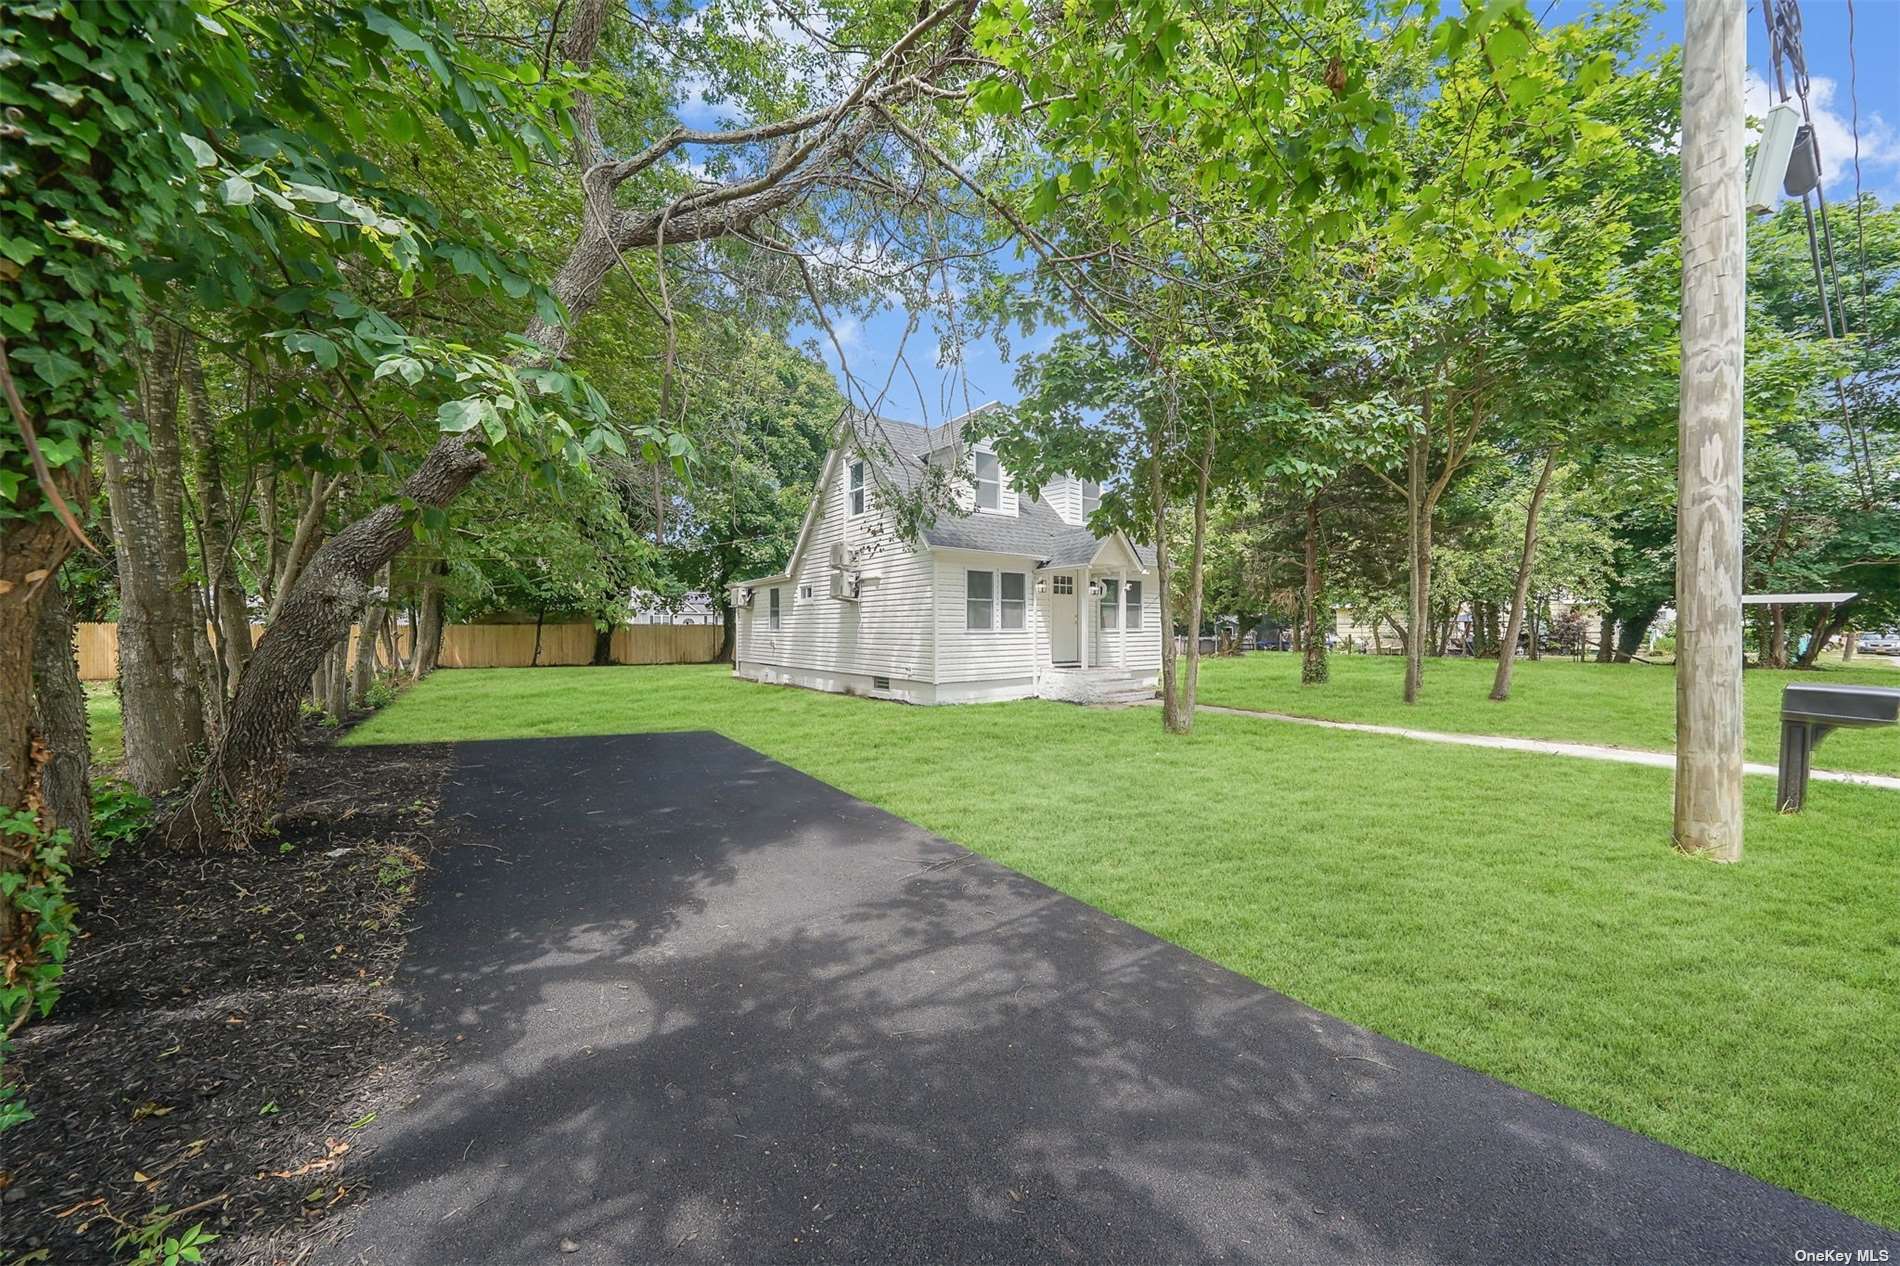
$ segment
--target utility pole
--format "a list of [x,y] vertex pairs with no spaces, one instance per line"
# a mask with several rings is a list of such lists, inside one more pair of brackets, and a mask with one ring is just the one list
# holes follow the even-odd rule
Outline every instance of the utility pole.
[[1743,76],[1746,59],[1746,0],[1686,0],[1682,82],[1681,199],[1682,289],[1678,480],[1676,759],[1673,840],[1679,850],[1721,861],[1739,861],[1742,854],[1743,710],[1742,685],[1742,392],[1745,292]]

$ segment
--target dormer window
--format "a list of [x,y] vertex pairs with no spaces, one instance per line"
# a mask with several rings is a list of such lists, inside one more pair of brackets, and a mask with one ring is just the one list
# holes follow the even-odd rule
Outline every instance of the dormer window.
[[1002,485],[1000,464],[995,454],[978,451],[974,455],[974,466],[976,493],[976,507],[985,510],[1000,511],[1002,504]]
[[1081,486],[1082,506],[1082,516],[1085,523],[1094,512],[1101,506],[1101,486],[1099,482],[1092,482],[1084,481]]
[[851,515],[856,516],[865,513],[867,502],[864,461],[853,461],[849,468],[849,502]]

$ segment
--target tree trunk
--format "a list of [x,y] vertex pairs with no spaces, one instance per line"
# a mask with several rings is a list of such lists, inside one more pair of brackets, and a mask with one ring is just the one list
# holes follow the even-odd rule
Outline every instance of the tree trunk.
[[[1515,655],[1519,635],[1525,620],[1526,608],[1534,566],[1538,521],[1554,470],[1556,452],[1554,448],[1548,452],[1527,508],[1524,543],[1516,574],[1510,611],[1499,652],[1499,661],[1489,698],[1496,701],[1507,701],[1510,696]],[[1531,657],[1536,658],[1536,629],[1534,613],[1531,622]]]
[[326,659],[323,672],[325,692],[324,710],[339,727],[348,721],[349,713],[349,672],[348,668],[349,634],[347,625],[342,637],[332,647]]
[[1858,630],[1849,628],[1842,631],[1843,640],[1842,659],[1843,664],[1850,663],[1854,660],[1857,648]]
[[364,707],[367,694],[375,679],[379,642],[388,613],[389,566],[385,564],[379,582],[383,600],[372,602],[366,607],[357,637],[351,669],[350,695],[353,702]]
[[1168,431],[1172,429],[1176,407],[1174,383],[1169,377],[1166,424],[1151,420],[1149,427],[1150,451],[1150,508],[1156,549],[1159,614],[1163,633],[1162,690],[1164,730],[1171,733],[1183,732],[1177,688],[1177,659],[1172,588],[1172,568],[1166,529],[1167,501],[1164,473]]
[[207,581],[218,634],[218,651],[223,670],[222,698],[235,693],[238,680],[251,654],[252,642],[246,598],[235,565],[236,526],[225,487],[222,444],[211,418],[202,365],[194,339],[187,347],[185,364],[188,426],[193,453],[193,472],[203,539],[200,543],[201,564]]
[[[204,848],[243,846],[265,826],[279,798],[297,723],[299,697],[329,648],[343,635],[368,596],[371,578],[412,542],[407,508],[393,500],[336,533],[317,551],[259,642],[232,709],[226,734],[188,798],[166,821],[163,834],[175,847]],[[485,455],[463,436],[441,440],[403,487],[405,497],[416,504],[439,508],[448,504],[487,466]]]
[[537,608],[537,617],[535,625],[535,633],[530,667],[538,666],[541,647],[545,613],[545,606]]
[[1419,520],[1424,490],[1424,459],[1421,439],[1415,436],[1408,445],[1407,464],[1408,570],[1408,629],[1403,643],[1406,659],[1403,689],[1403,702],[1414,705],[1420,695],[1424,646],[1429,635],[1429,613],[1425,564],[1429,548],[1426,531]]
[[[0,808],[29,811],[45,829],[56,829],[40,795],[37,767],[45,752],[37,742],[32,723],[35,712],[33,680],[41,608],[54,584],[52,577],[74,545],[66,530],[51,513],[0,523]],[[15,944],[19,929],[11,903],[0,890],[0,958]],[[71,476],[62,471],[55,474],[56,484],[68,503],[80,502]],[[0,860],[0,870],[13,869],[8,860]]]
[[[721,608],[722,634],[720,648],[716,659],[720,662],[732,662],[736,653],[736,610],[729,604]],[[1164,643],[1172,638],[1172,629],[1164,629]]]
[[449,570],[445,560],[429,563],[425,571],[418,606],[418,620],[411,669],[412,679],[419,681],[438,665],[444,615],[444,601],[441,579]]
[[1542,630],[1540,626],[1541,622],[1542,600],[1533,601],[1529,611],[1529,631],[1528,658],[1533,661],[1541,661],[1541,642]]
[[595,621],[595,643],[590,663],[595,666],[610,666],[613,662],[612,648],[615,625],[611,618],[603,616]]
[[1599,637],[1595,662],[1605,664],[1613,662],[1616,623],[1614,615],[1607,610],[1600,616],[1599,629]]
[[1745,253],[1742,193],[1745,158],[1743,79],[1747,57],[1744,6],[1731,0],[1685,0],[1682,58],[1681,193],[1681,305],[1678,461],[1676,743],[1675,799],[1672,838],[1677,849],[1723,861],[1741,860],[1743,785],[1742,591],[1743,399]]
[[1837,635],[1841,634],[1850,616],[1846,611],[1824,607],[1818,608],[1807,646],[1799,655],[1796,666],[1802,669],[1811,669],[1825,646]]
[[1203,616],[1205,547],[1209,488],[1216,439],[1211,421],[1199,467],[1194,504],[1192,550],[1189,580],[1190,634],[1184,686],[1184,698],[1178,733],[1188,733],[1192,728],[1197,702],[1198,674],[1200,659],[1200,627]]
[[1310,498],[1305,508],[1304,567],[1304,601],[1306,609],[1305,644],[1301,675],[1302,685],[1324,684],[1330,677],[1325,639],[1319,625],[1319,615],[1323,598],[1323,586],[1320,568],[1318,543],[1320,520],[1317,498]]
[[132,442],[104,455],[120,589],[118,688],[122,702],[127,778],[147,794],[167,790],[183,780],[207,738],[196,641],[203,627],[189,587],[181,501],[182,481],[177,425],[180,337],[174,326],[161,321],[152,325],[153,350],[142,357],[138,406],[150,441],[149,451]]
[[1782,605],[1777,603],[1768,607],[1768,636],[1762,659],[1763,666],[1776,669],[1785,669],[1788,663],[1785,614]]
[[53,829],[67,829],[73,836],[67,859],[77,866],[92,861],[89,732],[84,693],[77,671],[73,626],[67,602],[55,578],[48,577],[39,612],[33,661],[34,685],[33,729],[46,750],[39,774],[39,794]]

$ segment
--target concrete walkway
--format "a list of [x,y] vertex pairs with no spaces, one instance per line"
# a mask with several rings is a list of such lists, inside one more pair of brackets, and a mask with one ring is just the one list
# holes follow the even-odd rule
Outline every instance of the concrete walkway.
[[[1429,731],[1372,724],[1327,720],[1268,711],[1202,704],[1196,709],[1201,712],[1239,716],[1332,729],[1390,736],[1435,743],[1555,755],[1673,769],[1675,762],[1673,753],[1515,737]],[[1815,769],[1811,773],[1811,780],[1853,784],[1900,792],[1900,777],[1864,773]],[[1777,768],[1771,764],[1751,762],[1744,764],[1745,774],[1772,778],[1777,776]],[[1141,706],[1159,706],[1158,701]]]
[[442,1067],[405,1111],[387,1111],[360,1133],[353,1180],[370,1186],[351,1235],[318,1262],[408,1266],[667,1263],[1055,1264],[1254,1263],[1788,1263],[1816,1248],[1900,1253],[1900,1236],[1320,1013],[712,733],[679,733],[459,744],[442,811],[463,843],[435,857],[394,1004],[447,1050]]

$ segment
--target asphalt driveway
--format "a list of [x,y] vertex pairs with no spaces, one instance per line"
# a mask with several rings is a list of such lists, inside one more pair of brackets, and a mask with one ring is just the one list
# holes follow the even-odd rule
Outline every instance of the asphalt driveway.
[[469,825],[430,881],[403,980],[409,1019],[445,1040],[451,1060],[415,1105],[366,1130],[371,1197],[331,1260],[421,1264],[694,1261],[1015,1262],[1794,1262],[1796,1250],[1900,1249],[1899,1236],[1327,1017],[711,733],[463,744],[443,811]]

